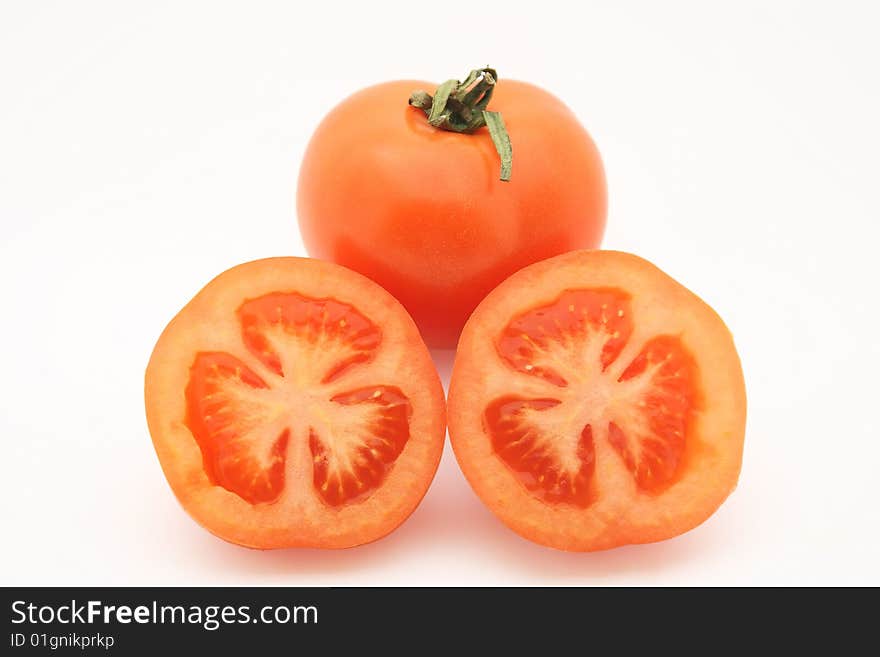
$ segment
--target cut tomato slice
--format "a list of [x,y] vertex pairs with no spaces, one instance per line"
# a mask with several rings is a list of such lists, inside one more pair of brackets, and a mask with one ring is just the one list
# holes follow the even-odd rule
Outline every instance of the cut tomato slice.
[[228,541],[259,548],[296,546],[347,547],[378,539],[397,527],[415,508],[427,490],[439,462],[445,433],[445,408],[442,389],[429,354],[407,312],[383,289],[360,275],[333,264],[298,258],[274,258],[248,263],[229,270],[209,283],[170,323],[156,345],[146,373],[146,415],[156,450],[169,483],[186,510],[206,528]]
[[455,359],[448,402],[450,436],[457,459],[476,493],[506,524],[530,540],[562,549],[587,551],[665,539],[691,529],[711,515],[734,488],[741,465],[746,407],[743,375],[733,341],[722,320],[705,303],[651,264],[628,253],[580,250],[529,266],[507,279],[482,302],[465,326]]

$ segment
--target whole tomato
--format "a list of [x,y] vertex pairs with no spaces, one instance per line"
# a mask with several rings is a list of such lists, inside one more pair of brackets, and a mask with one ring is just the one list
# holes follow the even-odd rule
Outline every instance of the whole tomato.
[[324,118],[308,145],[299,176],[297,203],[302,238],[311,255],[347,266],[378,282],[404,304],[430,346],[453,347],[466,319],[487,293],[512,273],[529,264],[570,250],[599,247],[604,230],[607,204],[604,171],[598,149],[575,115],[557,98],[536,86],[518,81],[498,81],[493,69],[474,70],[464,82],[447,81],[432,96],[423,90],[434,88],[428,82],[405,80],[388,82],[363,89],[343,101]]

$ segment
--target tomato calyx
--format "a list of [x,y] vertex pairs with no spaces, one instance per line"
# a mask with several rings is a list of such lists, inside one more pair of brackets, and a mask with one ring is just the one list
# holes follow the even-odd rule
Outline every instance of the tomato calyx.
[[438,86],[433,97],[424,90],[417,90],[410,95],[409,104],[424,111],[431,126],[440,129],[469,135],[482,127],[487,127],[501,161],[500,181],[508,182],[511,176],[512,156],[511,143],[501,113],[487,109],[498,78],[496,70],[488,67],[472,70],[464,81],[450,79]]

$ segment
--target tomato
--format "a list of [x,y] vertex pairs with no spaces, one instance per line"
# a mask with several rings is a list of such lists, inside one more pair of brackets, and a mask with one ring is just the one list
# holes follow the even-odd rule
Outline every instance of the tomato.
[[666,539],[690,530],[708,518],[735,487],[742,460],[746,407],[743,375],[732,337],[719,316],[699,298],[651,264],[635,256],[613,251],[577,251],[534,264],[509,277],[481,303],[464,327],[453,369],[448,402],[450,440],[461,468],[477,494],[501,520],[525,538],[560,549],[586,551]]
[[156,451],[168,481],[181,504],[203,527],[231,542],[257,548],[300,546],[342,548],[376,540],[396,528],[416,507],[427,490],[438,465],[445,436],[445,406],[442,388],[424,343],[403,307],[379,286],[360,275],[333,264],[301,258],[272,258],[240,265],[216,277],[181,310],[160,336],[146,371],[145,394],[147,418]]
[[429,345],[452,348],[466,319],[483,297],[506,277],[527,264],[575,249],[596,247],[601,243],[606,218],[606,186],[602,163],[594,142],[572,112],[559,100],[542,89],[523,82],[503,80],[496,85],[488,108],[501,113],[512,143],[512,171],[509,183],[499,180],[499,156],[486,127],[467,135],[430,126],[423,111],[406,103],[411,92],[436,86],[422,81],[405,80],[384,83],[363,90],[346,99],[328,114],[310,140],[300,169],[297,205],[301,233],[309,254],[353,268],[382,285],[406,306]]

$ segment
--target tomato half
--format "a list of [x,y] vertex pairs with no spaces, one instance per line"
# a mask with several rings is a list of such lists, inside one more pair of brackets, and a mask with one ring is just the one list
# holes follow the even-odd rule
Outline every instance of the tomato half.
[[227,541],[258,548],[301,546],[341,548],[376,540],[393,530],[416,508],[429,486],[438,465],[445,435],[445,406],[442,388],[424,343],[403,307],[379,286],[360,275],[333,264],[301,258],[273,258],[242,264],[216,277],[190,301],[161,334],[146,371],[145,397],[149,428],[163,471],[182,506],[204,527]]
[[367,88],[346,99],[326,116],[309,143],[300,169],[297,204],[301,234],[310,255],[343,264],[378,282],[402,302],[414,318],[428,345],[453,347],[464,322],[483,297],[510,274],[531,263],[575,249],[598,247],[602,239],[606,216],[606,185],[601,158],[590,136],[572,112],[558,98],[531,84],[501,79],[488,107],[502,114],[513,148],[512,176],[509,182],[499,181],[499,156],[485,127],[470,135],[440,130],[429,125],[424,112],[406,103],[411,92],[418,89],[433,90],[436,85],[422,81],[394,81]]
[[476,493],[502,521],[526,538],[558,549],[585,551],[660,540],[683,533],[707,519],[735,487],[742,460],[746,407],[743,375],[732,337],[719,316],[695,295],[645,260],[617,251],[579,251],[531,265],[507,279],[482,302],[464,327],[454,365],[448,402],[450,436],[458,462]]

